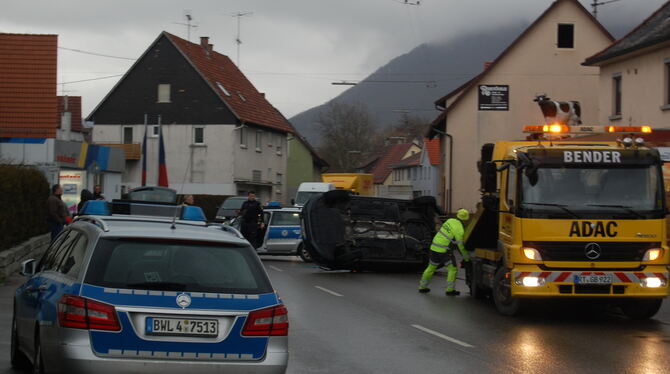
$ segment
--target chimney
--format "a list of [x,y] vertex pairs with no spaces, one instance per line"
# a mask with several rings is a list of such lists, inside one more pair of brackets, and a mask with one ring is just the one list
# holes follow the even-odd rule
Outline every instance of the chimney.
[[265,93],[261,92],[260,95],[263,97],[261,98],[265,98]]
[[213,44],[207,44],[207,50],[208,52],[212,52],[213,50]]
[[484,64],[484,70],[486,70],[494,63],[491,61],[486,61]]
[[209,37],[200,36],[200,45],[204,48],[206,49],[209,43]]

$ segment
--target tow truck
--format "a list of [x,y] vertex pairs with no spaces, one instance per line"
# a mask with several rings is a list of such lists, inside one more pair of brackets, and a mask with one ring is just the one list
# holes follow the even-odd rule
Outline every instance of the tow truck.
[[[490,294],[500,314],[513,315],[519,313],[531,298],[591,298],[619,306],[625,315],[634,319],[650,319],[659,309],[668,292],[668,267],[670,259],[667,243],[666,215],[667,211],[661,161],[658,151],[645,145],[643,135],[652,132],[650,126],[572,126],[555,124],[527,126],[523,129],[533,140],[521,141],[501,141],[483,146],[478,166],[481,177],[482,201],[466,229],[466,245],[474,254],[467,278],[471,293],[475,298]],[[618,141],[579,140],[575,134],[620,133]]]

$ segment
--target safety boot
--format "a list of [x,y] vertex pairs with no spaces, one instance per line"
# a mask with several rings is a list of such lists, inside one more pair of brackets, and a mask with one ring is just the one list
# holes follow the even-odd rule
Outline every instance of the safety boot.
[[451,291],[447,291],[444,293],[448,296],[456,296],[460,295],[460,292],[456,290],[449,290]]
[[430,288],[426,287],[422,287],[420,288],[419,289],[419,293],[426,293],[430,292]]

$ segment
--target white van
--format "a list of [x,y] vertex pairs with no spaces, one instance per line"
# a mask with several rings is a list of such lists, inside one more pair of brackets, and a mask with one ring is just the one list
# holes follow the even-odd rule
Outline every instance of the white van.
[[295,199],[291,202],[295,206],[302,207],[312,196],[329,191],[337,189],[332,183],[314,182],[305,182],[300,184]]

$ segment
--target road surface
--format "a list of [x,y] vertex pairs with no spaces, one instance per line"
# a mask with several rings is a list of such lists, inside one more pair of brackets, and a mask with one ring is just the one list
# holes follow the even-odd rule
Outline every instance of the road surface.
[[[433,278],[432,292],[424,295],[417,292],[418,274],[327,272],[293,257],[267,258],[263,259],[274,286],[279,292],[289,310],[291,355],[288,373],[557,373],[670,373],[670,304],[666,303],[654,320],[641,322],[630,321],[610,311],[583,303],[539,303],[528,315],[521,317],[505,317],[497,314],[491,302],[471,299],[461,280],[458,285],[463,294],[458,297],[446,297],[442,290],[445,274],[439,273]],[[13,290],[23,279],[16,275],[0,288],[0,373],[15,373],[9,366],[10,329]]]

